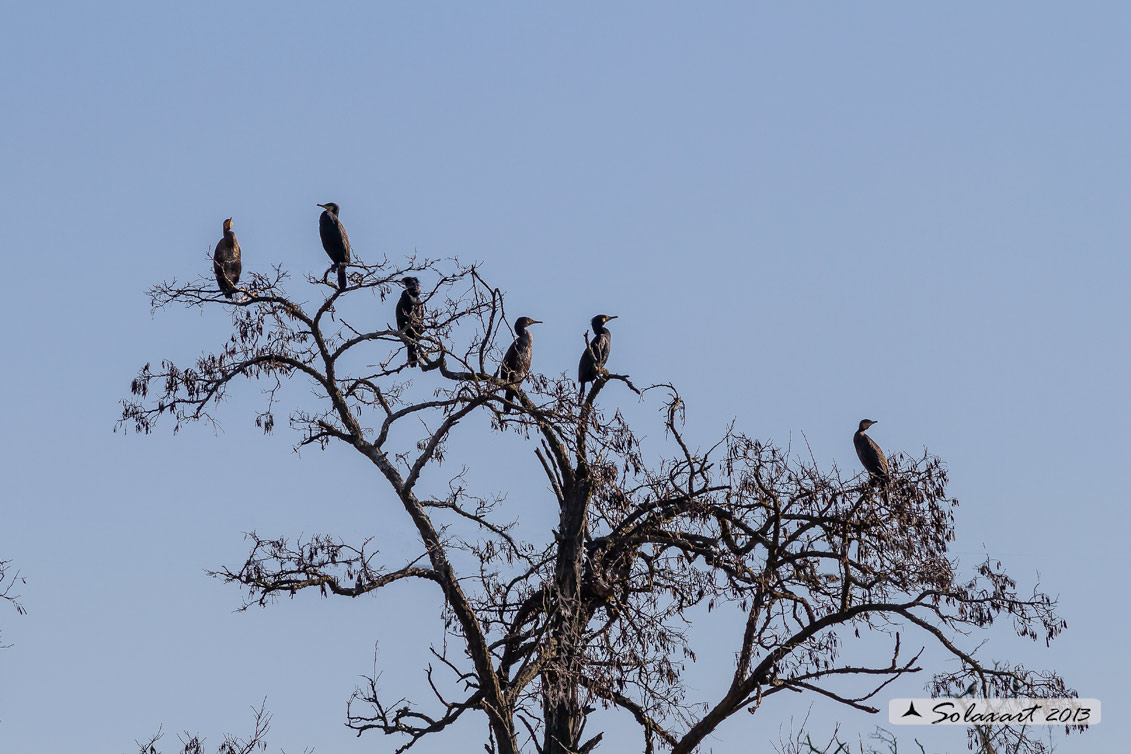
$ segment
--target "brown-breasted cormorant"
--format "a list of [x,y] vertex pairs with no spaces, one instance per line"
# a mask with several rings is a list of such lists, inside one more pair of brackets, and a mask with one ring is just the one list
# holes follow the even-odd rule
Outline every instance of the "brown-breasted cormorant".
[[223,237],[217,244],[214,251],[214,271],[221,293],[231,299],[236,292],[242,269],[240,245],[232,228],[233,222],[232,218],[228,218],[223,223]]
[[854,445],[859,458],[864,468],[868,471],[873,482],[886,483],[890,478],[890,471],[888,461],[883,452],[875,441],[864,433],[868,428],[877,422],[867,419],[862,419],[853,438]]

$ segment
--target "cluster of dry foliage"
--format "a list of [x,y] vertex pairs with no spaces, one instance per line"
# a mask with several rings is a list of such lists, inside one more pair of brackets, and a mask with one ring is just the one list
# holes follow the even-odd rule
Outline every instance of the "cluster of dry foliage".
[[[511,340],[503,297],[472,265],[412,259],[405,263],[353,264],[345,291],[313,276],[306,281],[321,293],[310,306],[286,293],[286,273],[252,274],[233,301],[221,296],[207,280],[159,285],[150,292],[154,308],[219,306],[231,309],[232,333],[223,345],[185,368],[168,361],[139,371],[119,425],[148,434],[161,419],[174,425],[212,419],[233,380],[249,380],[262,387],[265,402],[254,420],[269,433],[283,404],[299,446],[350,446],[374,465],[372,502],[391,516],[397,505],[419,533],[419,554],[408,562],[390,563],[369,538],[252,536],[247,561],[215,574],[244,588],[247,607],[310,588],[328,597],[360,597],[406,579],[442,593],[447,640],[432,649],[437,662],[425,670],[433,698],[415,701],[383,693],[375,677],[355,692],[348,706],[348,726],[402,737],[402,751],[472,713],[486,721],[485,746],[491,752],[585,753],[596,749],[603,734],[586,726],[595,708],[617,710],[640,728],[642,751],[692,752],[728,718],[786,692],[826,697],[856,710],[876,713],[875,696],[896,678],[919,671],[922,648],[932,644],[957,659],[956,670],[933,676],[931,690],[945,696],[974,684],[981,696],[1066,696],[1072,693],[1057,675],[986,660],[968,635],[1005,618],[1021,636],[1049,641],[1065,627],[1052,598],[1037,591],[1023,593],[997,562],[988,560],[963,576],[947,551],[954,537],[954,501],[946,496],[947,470],[935,456],[892,458],[892,483],[884,490],[728,428],[705,451],[684,437],[684,402],[670,384],[638,388],[624,375],[604,372],[581,400],[567,378],[530,375],[506,414],[498,361]],[[442,467],[448,442],[461,431],[483,432],[460,422],[474,413],[491,417],[492,432],[520,434],[530,451],[508,460],[545,476],[546,504],[560,511],[555,529],[524,539],[498,506],[502,489],[477,494]],[[695,698],[682,679],[695,651],[697,606],[742,613],[722,691],[713,698]],[[426,315],[419,372],[404,365],[408,335],[390,326],[372,330],[372,320],[392,320],[392,305],[381,304],[407,274],[423,279]],[[654,405],[666,439],[648,450],[615,404],[626,399]],[[1004,726],[975,744],[1042,753],[1048,745]],[[850,638],[864,633],[887,640],[888,651],[855,650]],[[360,299],[375,316],[350,324],[344,310]]]

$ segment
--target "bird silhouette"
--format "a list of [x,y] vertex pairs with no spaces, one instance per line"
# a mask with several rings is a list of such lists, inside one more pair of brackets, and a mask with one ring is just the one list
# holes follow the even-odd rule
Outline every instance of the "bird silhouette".
[[401,281],[405,288],[398,301],[396,309],[396,321],[398,329],[405,334],[406,338],[410,341],[407,345],[407,366],[418,366],[418,342],[422,332],[424,315],[424,305],[420,298],[420,283],[416,277],[406,277]]
[[337,271],[338,287],[341,291],[347,285],[346,268],[350,261],[351,253],[350,241],[344,227],[339,219],[340,209],[336,202],[315,205],[324,208],[319,218],[319,229],[322,245]]
[[242,268],[240,245],[232,228],[233,224],[232,218],[228,218],[223,223],[223,237],[217,244],[214,251],[214,271],[221,293],[229,298],[233,298],[236,291]]
[[878,422],[868,419],[862,419],[853,438],[854,445],[861,463],[868,472],[872,481],[885,484],[890,480],[890,474],[888,460],[876,442],[870,437],[863,433],[871,426]]
[[532,336],[527,327],[541,322],[524,316],[517,319],[514,327],[516,338],[506,353],[500,367],[500,378],[509,386],[505,392],[505,398],[508,403],[504,405],[503,412],[508,413],[510,409],[510,404],[517,396],[516,388],[524,381],[529,372],[532,361]]
[[594,336],[581,356],[578,368],[579,398],[583,398],[585,393],[585,385],[589,382],[595,381],[601,369],[603,369],[609,357],[611,349],[611,333],[604,325],[618,316],[611,316],[599,314],[590,319]]

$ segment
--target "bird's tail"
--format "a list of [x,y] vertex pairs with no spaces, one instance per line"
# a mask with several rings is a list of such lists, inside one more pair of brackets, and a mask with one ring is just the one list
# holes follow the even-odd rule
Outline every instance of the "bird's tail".
[[418,365],[418,350],[416,346],[410,343],[407,347],[407,366],[414,367]]
[[510,413],[510,403],[517,397],[517,393],[512,390],[507,390],[504,397],[507,402],[503,408],[503,413]]
[[338,264],[337,268],[338,286],[339,290],[345,290],[347,283],[347,277],[346,266],[343,264]]
[[227,272],[219,261],[214,261],[213,267],[220,293],[229,299],[233,298],[236,291],[236,288]]

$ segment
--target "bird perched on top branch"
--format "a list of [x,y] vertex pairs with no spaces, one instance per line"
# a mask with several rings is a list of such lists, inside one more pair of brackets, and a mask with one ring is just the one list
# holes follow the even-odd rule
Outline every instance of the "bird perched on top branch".
[[890,472],[888,460],[876,442],[870,437],[864,434],[866,429],[878,422],[868,419],[864,419],[860,421],[858,429],[854,435],[853,440],[857,454],[864,468],[869,472],[871,480],[875,483],[886,484],[890,478]]
[[604,325],[618,316],[611,316],[599,314],[592,318],[591,325],[595,337],[591,341],[587,340],[587,346],[580,359],[578,368],[579,398],[584,398],[586,383],[595,381],[608,360],[611,350],[611,333]]
[[237,290],[237,285],[242,271],[241,252],[240,246],[232,228],[233,222],[232,217],[223,221],[223,237],[217,244],[214,251],[214,271],[221,293],[231,299]]
[[500,367],[500,378],[509,386],[504,394],[507,402],[502,412],[507,413],[510,409],[509,403],[517,397],[516,389],[524,380],[528,374],[532,363],[532,336],[527,328],[541,322],[525,316],[517,319],[514,327],[516,338],[506,353]]
[[322,244],[337,271],[338,285],[339,290],[344,290],[347,284],[346,267],[350,263],[351,249],[349,238],[339,218],[340,208],[335,202],[315,205],[324,208],[319,219],[319,231]]

